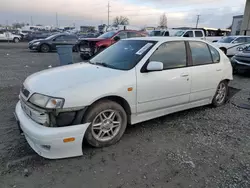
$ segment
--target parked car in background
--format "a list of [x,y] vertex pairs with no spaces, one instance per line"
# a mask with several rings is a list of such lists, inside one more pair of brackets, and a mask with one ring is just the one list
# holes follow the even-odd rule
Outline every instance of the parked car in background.
[[250,71],[250,45],[247,46],[243,49],[242,49],[236,54],[231,58],[232,66],[235,74],[236,73],[237,73],[245,71]]
[[56,45],[71,45],[73,46],[73,50],[75,50],[74,47],[78,39],[76,35],[67,34],[65,33],[61,33],[63,34],[58,34],[50,36],[44,39],[39,39],[31,41],[30,41],[28,45],[30,50],[36,50],[34,51],[44,52],[44,53],[56,50]]
[[188,30],[177,30],[177,31],[174,36],[179,37],[193,37],[198,38],[204,40],[206,40],[210,42],[216,42],[222,38],[222,36],[206,36],[206,32],[205,34],[204,30],[195,29],[192,29]]
[[226,36],[228,37],[224,37],[214,44],[215,45],[223,51],[226,55],[231,56],[235,55],[237,53],[242,50],[247,46],[250,44],[250,36]]
[[166,30],[154,30],[149,33],[149,36],[174,36],[174,35],[176,32],[176,30],[170,29]]
[[34,32],[28,33],[28,34],[24,36],[24,40],[29,41],[31,41],[37,39],[44,39],[54,34],[55,33],[47,32],[40,31],[36,31]]
[[12,34],[11,32],[3,30],[0,30],[0,41],[8,41],[16,43],[20,42],[21,38],[21,37],[20,35]]
[[[216,107],[224,104],[227,98],[229,81],[233,79],[232,74],[232,67],[230,61],[222,51],[205,41],[193,39],[165,37],[142,37],[137,38],[121,40],[100,53],[87,62],[58,67],[33,74],[26,79],[20,93],[20,100],[16,106],[15,112],[18,124],[31,147],[41,156],[52,159],[78,156],[83,154],[83,140],[95,147],[103,147],[112,145],[119,141],[123,135],[128,124],[134,124],[179,111],[210,104]],[[113,36],[116,34],[107,32],[105,36]]]
[[96,54],[102,51],[106,48],[110,46],[115,43],[121,39],[131,38],[138,37],[142,37],[147,36],[143,33],[138,31],[132,30],[120,30],[118,31],[110,31],[103,34],[96,38],[87,38],[79,39],[79,40],[76,46],[77,46],[77,48],[80,53],[81,58],[84,60],[89,59]]

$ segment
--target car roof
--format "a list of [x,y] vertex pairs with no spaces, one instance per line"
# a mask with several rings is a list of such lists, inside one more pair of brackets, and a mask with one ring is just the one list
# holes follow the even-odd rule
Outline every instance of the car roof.
[[194,38],[178,37],[164,37],[160,36],[162,37],[141,37],[133,38],[123,39],[126,40],[140,40],[151,41],[162,42],[177,41],[201,41],[206,42],[206,41],[199,39]]

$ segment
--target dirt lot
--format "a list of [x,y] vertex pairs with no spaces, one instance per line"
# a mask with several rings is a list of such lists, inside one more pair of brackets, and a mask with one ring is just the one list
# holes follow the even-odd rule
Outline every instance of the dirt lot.
[[[108,148],[96,149],[86,146],[82,157],[59,160],[47,160],[40,157],[29,147],[24,138],[19,133],[13,115],[14,109],[21,84],[28,75],[58,64],[58,58],[56,53],[42,54],[28,51],[26,43],[14,44],[0,43],[0,172],[0,188],[7,188],[11,187],[22,188],[61,188],[65,187],[80,188],[105,188],[109,187],[120,188],[145,188],[150,187],[163,188],[184,188],[188,187],[201,188],[250,188],[250,111],[239,108],[234,105],[247,101],[250,94],[250,76],[245,75],[237,76],[230,85],[231,100],[225,105],[216,109],[209,106],[194,109],[170,115],[133,126],[128,127],[127,131],[120,142]],[[74,62],[81,61],[75,52],[74,57]]]

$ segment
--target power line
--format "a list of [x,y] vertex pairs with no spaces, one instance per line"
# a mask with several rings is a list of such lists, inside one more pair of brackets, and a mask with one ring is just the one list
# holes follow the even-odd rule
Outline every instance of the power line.
[[199,19],[200,19],[200,15],[197,15],[196,28],[198,27]]
[[110,18],[110,3],[108,1],[108,27],[110,24],[109,25]]

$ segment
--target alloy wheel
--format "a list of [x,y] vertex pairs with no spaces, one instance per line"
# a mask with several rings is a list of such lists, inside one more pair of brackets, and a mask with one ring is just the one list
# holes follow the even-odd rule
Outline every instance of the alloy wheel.
[[103,142],[111,140],[119,133],[121,126],[122,122],[122,118],[120,114],[117,111],[109,109],[101,112],[95,117],[92,123],[92,134],[95,139],[99,141]]
[[221,82],[218,87],[216,97],[215,95],[216,102],[220,104],[220,103],[224,103],[222,102],[224,101],[226,96],[227,90],[226,86],[224,82]]

